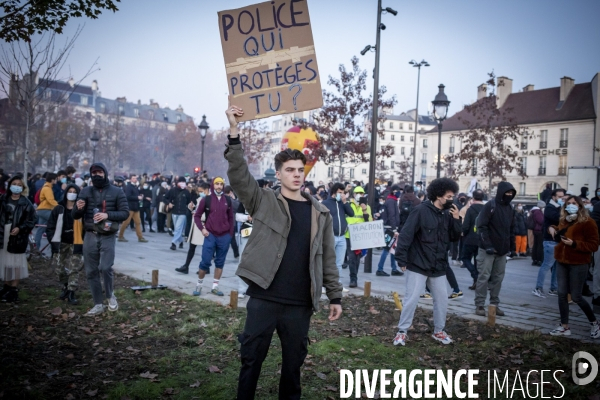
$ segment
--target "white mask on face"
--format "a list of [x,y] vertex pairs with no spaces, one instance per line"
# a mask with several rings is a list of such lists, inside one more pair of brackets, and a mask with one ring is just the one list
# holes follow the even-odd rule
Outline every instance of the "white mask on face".
[[179,182],[178,185],[181,189],[185,189],[186,187],[186,183],[184,182]]
[[77,193],[67,193],[66,198],[67,196],[67,200],[71,201],[75,201],[77,198]]
[[355,194],[354,198],[357,203],[360,199],[361,197],[361,196],[360,194]]

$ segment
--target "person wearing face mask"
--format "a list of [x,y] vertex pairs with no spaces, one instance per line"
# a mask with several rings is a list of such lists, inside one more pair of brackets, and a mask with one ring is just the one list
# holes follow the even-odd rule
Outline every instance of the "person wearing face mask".
[[67,184],[67,175],[65,171],[63,170],[59,170],[56,175],[57,175],[57,180],[52,189],[53,191],[54,197],[57,202],[61,202],[63,199],[65,191]]
[[554,254],[554,249],[557,243],[554,241],[554,237],[549,233],[549,226],[557,226],[559,223],[561,206],[564,204],[565,189],[558,188],[552,191],[550,200],[544,210],[543,239],[543,261],[538,272],[536,287],[532,292],[533,295],[540,297],[545,298],[543,288],[547,272],[551,269],[551,279],[549,295],[557,296],[557,283],[556,268]]
[[125,185],[123,190],[128,200],[129,212],[129,218],[122,224],[119,232],[118,241],[121,242],[128,242],[128,240],[124,238],[124,232],[132,220],[135,225],[136,235],[137,233],[138,241],[145,243],[149,241],[142,236],[142,223],[140,219],[140,204],[143,200],[143,196],[138,189],[138,175],[132,174],[128,183]]
[[372,216],[376,219],[375,220],[383,219],[383,215],[385,212],[385,199],[383,196],[379,196],[381,197],[378,197],[378,205],[376,211],[376,213]]
[[454,203],[454,197],[459,189],[457,184],[454,180],[447,178],[439,178],[432,181],[427,189],[428,200],[415,207],[410,214],[399,235],[395,258],[401,268],[406,274],[406,290],[403,302],[403,308],[398,325],[398,331],[393,341],[394,345],[405,345],[408,329],[412,324],[418,301],[426,286],[430,288],[433,298],[434,331],[432,338],[444,344],[451,344],[452,340],[445,330],[448,300],[448,295],[446,285],[446,274],[449,267],[447,250],[449,242],[459,240],[461,233],[461,225],[458,209]]
[[161,181],[159,185],[158,185],[152,190],[156,192],[156,198],[157,220],[157,233],[166,233],[165,227],[167,215],[166,206],[167,208],[165,197],[169,190],[168,185],[166,181]]
[[[347,221],[347,217],[354,217],[355,213],[349,201],[348,203],[344,189],[344,185],[340,183],[335,183],[332,187],[330,193],[330,197],[321,203],[330,210],[333,221],[333,231],[335,243],[336,265],[341,281],[342,267],[347,249],[347,245],[345,237],[348,225]],[[360,193],[355,192],[354,196],[357,203],[360,198]],[[345,292],[348,290],[344,288]]]
[[193,205],[191,194],[187,189],[187,184],[184,176],[177,177],[177,184],[166,194],[165,199],[167,206],[167,210],[171,212],[174,226],[173,233],[173,237],[170,249],[175,251],[179,244],[179,248],[183,248],[184,239],[183,238],[187,215],[188,207]]
[[63,286],[61,295],[59,297],[60,300],[67,300],[68,303],[74,305],[78,304],[75,294],[78,287],[78,277],[79,273],[83,268],[83,258],[82,258],[84,234],[83,225],[81,220],[74,220],[72,216],[72,211],[79,193],[79,187],[74,184],[69,184],[66,188],[66,193],[64,199],[54,208],[48,221],[46,233],[51,244],[52,254],[52,262],[59,281]]
[[600,188],[596,188],[596,190],[594,192],[595,196],[590,200],[592,205],[594,205],[598,202],[600,202]]
[[515,250],[518,256],[526,257],[527,243],[527,229],[525,221],[525,216],[523,208],[523,205],[519,203],[515,208],[515,237],[516,243]]
[[588,197],[587,198],[589,191],[588,187],[584,186],[582,188],[581,186],[580,192],[581,192],[579,196],[582,200],[586,199],[587,201]]
[[486,316],[484,306],[489,290],[490,298],[490,305],[496,306],[496,315],[501,316],[506,315],[498,306],[500,301],[499,296],[506,269],[507,254],[515,250],[514,220],[514,211],[510,203],[516,195],[516,191],[511,183],[503,181],[498,184],[496,198],[485,204],[477,219],[477,231],[479,235],[479,251],[477,256],[478,272],[475,301],[476,315]]
[[[398,206],[398,200],[400,197],[401,188],[397,185],[392,185],[391,192],[387,197],[385,203],[385,211],[383,214],[383,222],[385,235],[391,238],[398,238],[398,229],[400,222],[400,210]],[[384,271],[384,265],[389,253],[389,247],[385,247],[381,254],[376,275],[381,276],[389,277],[390,275]],[[405,274],[398,270],[395,259],[394,257],[390,257],[391,271],[391,275],[395,276],[401,276]]]
[[[87,312],[85,316],[94,317],[106,311],[103,303],[105,298],[108,299],[108,311],[118,311],[118,303],[113,291],[113,282],[114,278],[113,267],[115,255],[116,233],[118,225],[129,217],[129,209],[127,199],[122,190],[110,184],[106,167],[101,163],[94,163],[90,168],[92,185],[81,190],[72,213],[73,220],[79,220],[83,218],[83,228],[85,232],[83,248],[84,268],[94,303],[94,307]],[[101,283],[100,274],[102,274],[104,285],[104,291]]]
[[148,182],[144,182],[139,192],[142,197],[142,206],[140,209],[140,217],[142,232],[145,232],[145,225],[144,220],[148,223],[149,228],[149,232],[153,233],[155,232],[152,228],[152,216],[151,212],[152,194],[152,190]]
[[600,326],[589,303],[583,297],[582,292],[585,284],[592,255],[598,248],[600,241],[597,225],[585,208],[582,199],[576,196],[567,196],[565,203],[561,208],[559,224],[550,226],[549,232],[557,243],[553,253],[557,263],[558,291],[558,301],[561,323],[557,328],[549,333],[554,336],[567,336],[571,334],[569,326],[569,313],[568,294],[571,294],[572,301],[577,304],[586,316],[591,326],[590,338],[595,339],[600,337]]
[[5,302],[18,302],[18,282],[28,277],[28,266],[25,253],[29,242],[28,237],[35,224],[36,212],[32,204],[23,193],[25,186],[24,178],[20,175],[16,175],[8,180],[6,193],[0,197],[0,239],[0,280],[4,282],[4,286],[0,291],[0,301]]

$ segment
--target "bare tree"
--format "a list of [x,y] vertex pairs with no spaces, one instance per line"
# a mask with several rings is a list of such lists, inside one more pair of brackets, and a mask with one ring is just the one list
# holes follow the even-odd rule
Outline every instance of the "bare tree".
[[[364,120],[372,106],[372,95],[365,96],[367,72],[359,68],[359,59],[355,56],[351,59],[352,69],[348,71],[342,63],[339,67],[340,79],[329,76],[328,85],[333,86],[334,92],[323,90],[324,105],[313,116],[314,122],[307,124],[319,134],[319,143],[311,148],[313,155],[326,164],[337,164],[339,168],[339,176],[343,176],[342,169],[345,163],[354,164],[368,162],[370,154],[370,135],[364,134],[371,131],[371,124],[364,124]],[[383,85],[379,90],[379,107],[383,110],[391,108],[396,104],[396,98],[384,99],[383,96],[387,91]],[[389,158],[394,152],[393,146],[386,145],[377,150],[377,160]],[[385,112],[379,112],[378,136],[383,139],[384,135],[383,123],[385,119]]]
[[[67,61],[75,42],[82,30],[80,26],[72,38],[67,38],[63,47],[59,47],[56,42],[57,35],[55,33],[42,35],[36,40],[12,42],[4,45],[0,51],[0,89],[7,97],[12,111],[16,113],[18,118],[23,126],[23,143],[18,145],[23,154],[23,172],[26,177],[28,169],[33,166],[29,157],[30,145],[36,142],[31,140],[38,123],[46,113],[51,112],[69,100],[70,93],[66,93],[59,98],[50,98],[46,97],[52,84],[57,81]],[[95,61],[85,75],[72,86],[71,94],[82,80],[92,73],[96,63]]]
[[490,79],[486,83],[491,90],[490,94],[474,103],[465,107],[463,115],[458,117],[459,121],[464,125],[465,129],[453,134],[461,143],[460,152],[444,155],[442,168],[455,179],[461,176],[475,176],[479,175],[488,178],[488,191],[492,189],[495,185],[494,179],[506,180],[506,174],[516,170],[518,175],[523,179],[527,177],[517,152],[520,141],[530,135],[525,127],[517,125],[512,108],[504,106],[498,109],[495,93],[496,78],[493,72],[488,74]]

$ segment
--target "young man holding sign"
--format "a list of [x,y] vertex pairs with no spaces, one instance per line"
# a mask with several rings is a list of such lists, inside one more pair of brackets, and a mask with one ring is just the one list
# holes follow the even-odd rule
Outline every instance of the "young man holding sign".
[[300,370],[308,351],[308,330],[312,313],[318,311],[321,287],[325,287],[330,303],[329,321],[334,321],[341,316],[342,286],[339,281],[331,216],[329,210],[315,199],[300,190],[304,180],[304,167],[307,160],[301,151],[288,149],[275,156],[276,177],[281,181],[281,188],[275,191],[260,188],[248,170],[237,128],[237,118],[243,115],[242,109],[232,105],[226,112],[230,123],[230,133],[225,156],[229,164],[228,175],[231,185],[253,220],[253,230],[244,251],[236,274],[250,285],[246,293],[251,297],[247,305],[247,317],[243,333],[238,336],[241,346],[242,367],[240,372],[237,399],[253,399],[262,364],[266,357],[274,330],[278,333],[281,343],[283,357],[279,390],[279,399],[299,399],[301,394]]

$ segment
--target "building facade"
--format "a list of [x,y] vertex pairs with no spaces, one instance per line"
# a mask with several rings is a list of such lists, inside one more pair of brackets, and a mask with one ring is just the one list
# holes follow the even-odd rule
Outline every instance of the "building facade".
[[[597,117],[600,113],[598,94],[600,90],[599,73],[591,81],[577,84],[569,77],[560,78],[560,86],[535,90],[533,85],[527,85],[520,92],[512,93],[513,81],[506,77],[499,77],[495,103],[499,109],[509,109],[517,125],[525,129],[530,134],[520,138],[518,143],[510,143],[517,150],[526,178],[521,178],[516,169],[507,173],[507,180],[513,184],[519,196],[525,199],[534,199],[549,183],[554,187],[566,188],[578,194],[580,188],[570,187],[568,180],[569,167],[599,166],[599,152],[600,128],[597,123]],[[441,157],[442,163],[447,155],[460,152],[463,146],[461,134],[467,130],[463,121],[470,117],[464,109],[444,121],[441,140]],[[436,128],[427,133],[429,144],[428,159],[434,161],[427,164],[427,181],[434,179],[436,175],[438,132]],[[488,177],[483,177],[475,171],[470,176],[460,176],[459,181],[460,190],[467,192],[474,178],[485,190],[488,185]],[[478,86],[478,102],[487,95],[487,88],[485,84]],[[442,169],[442,177],[446,173]]]

